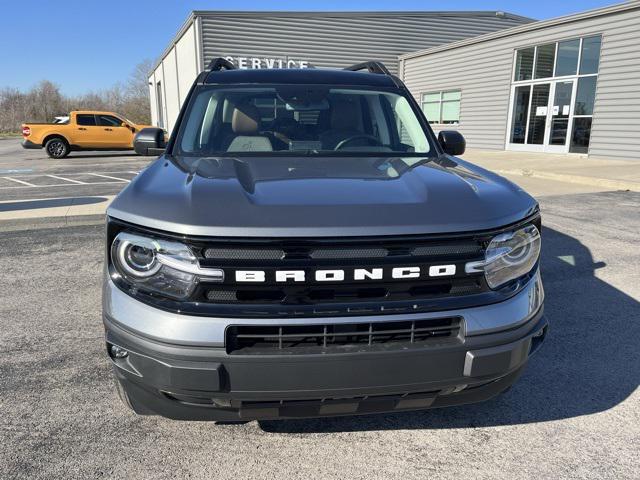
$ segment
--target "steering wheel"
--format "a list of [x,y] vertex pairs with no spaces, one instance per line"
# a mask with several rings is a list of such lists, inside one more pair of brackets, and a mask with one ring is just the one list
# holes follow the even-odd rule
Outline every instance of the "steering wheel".
[[345,139],[339,142],[334,149],[334,152],[343,148],[348,144],[356,140],[362,139],[367,140],[370,145],[375,146],[382,146],[382,144],[378,138],[372,135],[366,134],[356,134]]

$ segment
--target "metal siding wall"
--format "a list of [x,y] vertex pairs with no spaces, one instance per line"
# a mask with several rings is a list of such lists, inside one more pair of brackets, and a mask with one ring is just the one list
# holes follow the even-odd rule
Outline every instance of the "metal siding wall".
[[176,44],[177,65],[178,77],[179,99],[179,107],[181,107],[188,93],[190,88],[198,73],[197,57],[195,47],[195,26],[193,23]]
[[418,101],[424,92],[458,88],[462,90],[460,124],[458,128],[465,136],[471,148],[504,149],[505,145],[514,49],[532,45],[595,34],[603,34],[603,42],[589,155],[640,159],[640,28],[640,9],[558,25],[537,31],[527,32],[404,60],[404,80]]
[[640,28],[640,8],[623,16],[619,15],[619,22],[607,28],[604,33],[591,139],[589,154],[592,156],[640,159]]
[[178,91],[178,82],[177,67],[174,47],[164,59],[162,63],[164,68],[164,87],[167,117],[166,127],[167,131],[171,132],[175,121],[179,113],[180,103]]
[[269,15],[215,14],[202,16],[202,39],[205,65],[216,56],[286,58],[305,60],[318,67],[342,67],[372,59],[384,61],[394,73],[397,69],[397,55],[523,24],[524,20],[497,17],[492,15],[436,15],[432,14],[416,15],[353,15],[349,16],[315,15],[310,16],[267,14]]

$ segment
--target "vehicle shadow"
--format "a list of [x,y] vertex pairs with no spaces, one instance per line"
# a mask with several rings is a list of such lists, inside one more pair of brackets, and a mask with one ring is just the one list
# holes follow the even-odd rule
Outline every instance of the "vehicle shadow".
[[370,416],[259,422],[264,431],[285,433],[331,432],[402,429],[434,429],[480,427],[550,421],[587,415],[607,410],[622,402],[638,387],[640,380],[640,355],[637,342],[640,337],[640,303],[631,297],[596,277],[596,270],[606,266],[603,262],[596,262],[587,248],[574,238],[545,227],[543,235],[542,271],[546,294],[545,311],[550,323],[549,333],[541,349],[532,357],[524,374],[511,390],[487,402],[471,405],[414,412]]
[[34,200],[0,203],[0,212],[18,211],[57,207],[65,207],[94,204],[103,202],[109,200],[104,197],[95,196],[91,197],[82,197],[64,198],[52,199]]
[[80,153],[75,152],[71,152],[67,158],[67,159],[80,158],[104,158],[121,157],[125,157],[140,156],[132,150],[128,151],[112,152],[97,152],[90,154],[84,152]]

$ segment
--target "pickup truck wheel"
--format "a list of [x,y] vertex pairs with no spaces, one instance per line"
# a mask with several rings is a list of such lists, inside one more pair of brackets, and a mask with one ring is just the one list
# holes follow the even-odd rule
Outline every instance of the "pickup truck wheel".
[[45,145],[45,149],[47,154],[50,158],[60,159],[65,157],[70,153],[70,148],[67,142],[63,138],[55,137],[48,140]]

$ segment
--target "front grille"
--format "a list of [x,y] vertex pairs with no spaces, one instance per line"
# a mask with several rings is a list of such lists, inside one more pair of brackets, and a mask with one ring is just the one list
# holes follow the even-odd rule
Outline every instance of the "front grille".
[[206,301],[217,303],[244,304],[264,303],[269,304],[283,304],[290,303],[303,305],[336,303],[343,302],[359,302],[409,300],[426,299],[447,296],[459,296],[483,292],[481,279],[471,279],[466,281],[458,279],[449,281],[430,281],[371,284],[356,286],[352,284],[346,285],[337,285],[293,286],[249,287],[239,288],[216,286],[205,290]]
[[[176,300],[142,288],[134,290],[124,281],[117,281],[118,286],[145,303],[162,309],[187,315],[244,319],[250,318],[273,319],[341,317],[370,315],[417,314],[457,310],[502,302],[517,293],[528,280],[526,276],[497,290],[489,289],[482,272],[465,273],[467,262],[483,261],[486,247],[495,235],[531,223],[540,226],[540,217],[536,214],[519,223],[492,230],[447,234],[397,236],[312,238],[251,238],[187,236],[146,229],[113,219],[109,220],[109,242],[120,231],[127,229],[187,244],[198,259],[200,267],[220,269],[224,272],[224,281],[214,282],[202,277],[188,299]],[[422,273],[417,277],[398,277],[393,275],[394,268],[406,268],[418,266]],[[293,282],[278,280],[278,271],[305,272],[305,278]],[[427,274],[431,267],[447,269],[454,264],[456,273],[442,276]],[[333,270],[345,272],[344,278],[319,278],[317,274]],[[241,276],[248,271],[264,275],[264,281],[252,282]],[[370,272],[383,270],[382,276]]]
[[320,249],[312,250],[309,256],[314,259],[336,259],[340,260],[358,258],[358,259],[369,258],[381,258],[386,257],[389,253],[387,249],[383,248],[361,248],[359,249]]
[[476,240],[469,241],[439,242],[435,243],[391,242],[385,245],[369,245],[365,244],[340,246],[318,247],[311,245],[299,245],[291,244],[278,248],[274,248],[267,245],[255,245],[227,247],[202,247],[202,256],[205,260],[222,261],[235,261],[242,263],[258,260],[263,261],[312,260],[330,260],[350,263],[354,260],[366,260],[391,258],[396,259],[412,259],[429,257],[481,255],[484,247]]
[[421,246],[412,250],[411,254],[414,256],[435,256],[458,255],[477,255],[482,253],[483,249],[478,243],[472,242],[465,243],[458,243],[435,245]]
[[266,326],[231,326],[226,329],[226,343],[227,353],[239,355],[299,354],[330,353],[345,353],[355,351],[396,348],[401,349],[414,345],[429,345],[459,341],[462,322],[461,317],[447,317],[443,318],[415,320],[411,321],[371,322],[340,324]]
[[[236,241],[194,244],[194,251],[199,253],[201,266],[224,269],[225,281],[221,283],[209,283],[203,280],[194,294],[193,301],[214,308],[219,307],[223,315],[230,315],[234,308],[237,315],[258,317],[339,314],[364,314],[412,311],[416,313],[434,307],[432,301],[445,298],[456,299],[486,293],[488,289],[482,274],[467,274],[464,270],[466,262],[481,260],[484,256],[486,238],[479,237],[430,240],[419,239],[325,239],[312,241],[296,240],[260,240],[240,242]],[[431,277],[425,274],[417,278],[396,279],[391,277],[390,272],[394,267],[421,266],[422,271],[428,271],[430,265],[452,265],[456,265],[456,275],[444,277]],[[317,281],[313,278],[316,270],[343,270],[346,277],[341,281]],[[305,271],[305,281],[275,281],[275,272],[283,270]],[[236,282],[236,272],[245,270],[261,272],[266,280],[261,282]],[[356,281],[352,274],[357,269],[380,269],[385,272],[382,278],[367,278]]]
[[278,260],[284,257],[284,252],[280,249],[271,249],[267,248],[263,249],[247,248],[243,249],[237,248],[206,248],[203,253],[206,259],[231,260]]

